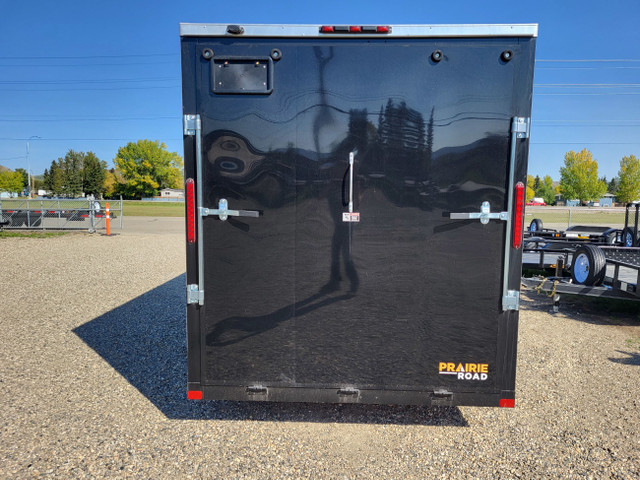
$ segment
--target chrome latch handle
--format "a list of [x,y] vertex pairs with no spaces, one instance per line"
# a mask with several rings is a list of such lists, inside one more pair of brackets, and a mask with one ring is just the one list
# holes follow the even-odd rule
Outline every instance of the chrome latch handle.
[[488,201],[484,201],[481,206],[479,214],[475,212],[471,213],[450,213],[450,219],[462,220],[463,219],[479,219],[482,224],[488,224],[490,220],[494,219],[498,220],[507,221],[508,219],[508,212],[499,212],[491,213],[490,208],[490,204]]
[[228,209],[228,200],[223,198],[219,200],[218,209],[200,208],[200,215],[203,216],[218,215],[221,221],[226,221],[229,216],[236,216],[251,217],[258,218],[260,215],[259,211],[247,210],[232,210]]

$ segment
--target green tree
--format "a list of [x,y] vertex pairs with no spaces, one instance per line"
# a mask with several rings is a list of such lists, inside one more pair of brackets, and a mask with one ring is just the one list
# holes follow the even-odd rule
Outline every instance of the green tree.
[[77,152],[71,149],[67,153],[64,158],[58,159],[58,165],[61,169],[63,182],[62,187],[62,193],[69,197],[79,197],[83,191],[83,163],[85,155],[83,152]]
[[23,179],[23,189],[26,189],[28,186],[28,178],[29,178],[28,174],[26,170],[22,168],[17,168],[16,167],[15,172],[19,172],[22,175]]
[[45,189],[49,191],[54,196],[60,196],[63,192],[63,182],[64,184],[63,174],[62,170],[60,166],[60,160],[54,160],[51,164],[49,170],[45,170],[44,179],[44,185]]
[[606,192],[607,185],[598,179],[598,167],[597,160],[593,159],[591,152],[585,149],[579,152],[570,151],[565,154],[564,166],[560,170],[561,177],[560,182],[560,189],[563,196],[568,200],[573,199],[577,199],[581,201],[587,201],[597,199]]
[[540,185],[535,192],[535,196],[543,198],[545,202],[549,205],[554,203],[556,194],[552,179],[548,174],[540,181]]
[[101,197],[105,191],[106,171],[107,163],[101,160],[92,152],[87,152],[83,160],[83,187],[84,193],[94,195],[97,197]]
[[21,173],[7,170],[0,172],[0,191],[8,192],[13,193],[20,193],[23,189],[23,177]]
[[534,177],[531,175],[527,175],[526,197],[526,202],[530,201],[534,196],[535,198],[535,191],[534,187],[535,181]]
[[614,195],[616,195],[618,188],[619,183],[619,179],[618,177],[614,177],[609,183],[607,189],[608,193],[610,193]]
[[[182,158],[175,152],[167,152],[165,144],[158,141],[144,140],[129,143],[118,150],[114,163],[125,181],[123,195],[135,198],[157,196],[159,188],[176,187],[176,183],[182,185]],[[180,181],[176,182],[179,177]]]
[[618,201],[624,203],[630,203],[640,198],[640,161],[633,155],[622,157],[620,164],[620,168],[618,174],[620,180],[616,196],[617,194]]
[[541,187],[542,183],[542,182],[539,176],[536,176],[534,180],[532,188],[536,191],[536,195],[538,190]]

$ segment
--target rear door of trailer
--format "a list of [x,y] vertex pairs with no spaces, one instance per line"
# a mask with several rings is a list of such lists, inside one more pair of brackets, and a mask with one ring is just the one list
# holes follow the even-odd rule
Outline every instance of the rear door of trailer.
[[527,158],[536,26],[476,26],[361,28],[350,33],[350,29],[313,27],[197,25],[181,24],[187,209],[188,375],[190,398],[214,399],[512,406],[514,395],[521,253],[522,209]]

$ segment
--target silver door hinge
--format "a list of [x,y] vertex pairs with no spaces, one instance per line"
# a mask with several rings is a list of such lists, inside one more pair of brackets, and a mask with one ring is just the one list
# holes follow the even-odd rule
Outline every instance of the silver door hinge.
[[183,116],[183,135],[188,136],[195,135],[197,131],[201,131],[201,124],[200,115],[188,114]]
[[530,118],[524,117],[514,117],[512,123],[512,132],[515,132],[518,139],[522,139],[529,138],[530,134]]
[[520,295],[518,291],[513,290],[509,290],[506,296],[503,297],[502,302],[502,306],[504,311],[511,310],[519,310],[519,299]]
[[488,224],[491,219],[507,221],[509,217],[508,212],[497,212],[491,213],[490,208],[490,202],[484,201],[481,206],[480,212],[464,213],[450,213],[450,219],[479,219],[482,224]]
[[200,290],[198,284],[188,284],[187,287],[187,304],[198,304],[203,305],[204,301],[204,292]]

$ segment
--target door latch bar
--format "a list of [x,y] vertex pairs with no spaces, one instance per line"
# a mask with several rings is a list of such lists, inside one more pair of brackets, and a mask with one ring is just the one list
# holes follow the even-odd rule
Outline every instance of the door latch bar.
[[488,201],[484,201],[481,205],[480,212],[462,213],[450,213],[450,219],[479,219],[482,224],[488,224],[491,219],[506,221],[508,220],[508,212],[496,212],[492,213],[490,210],[490,204]]
[[228,200],[223,198],[219,200],[218,209],[200,208],[199,210],[201,216],[213,216],[217,215],[221,221],[226,221],[229,216],[237,216],[252,217],[257,218],[260,216],[259,211],[245,210],[232,210],[228,209]]

